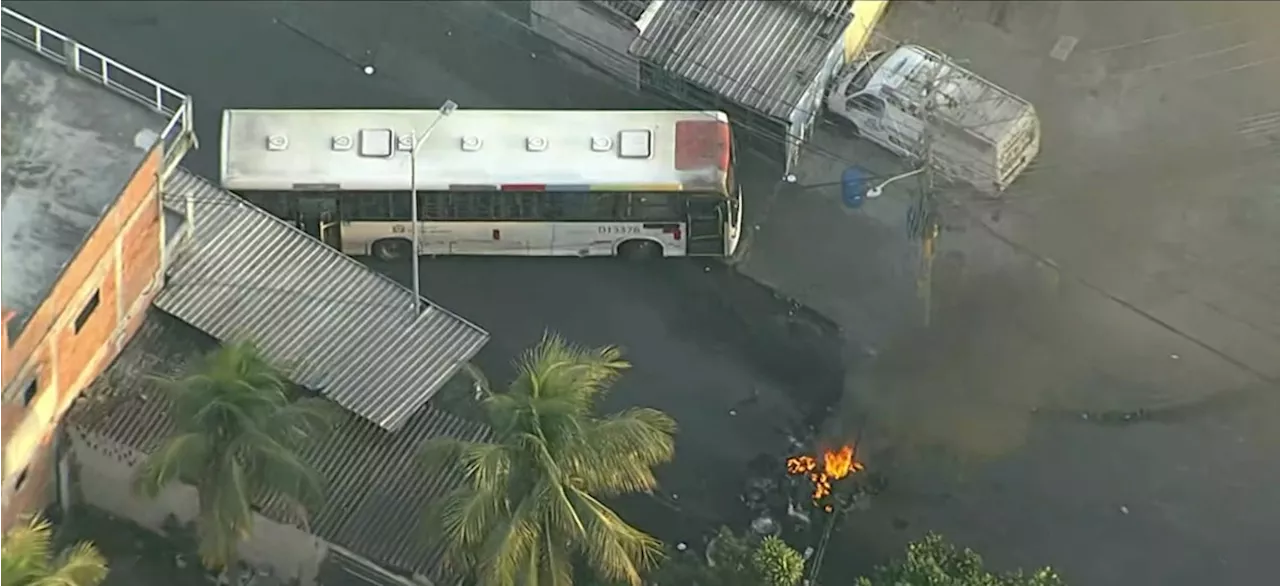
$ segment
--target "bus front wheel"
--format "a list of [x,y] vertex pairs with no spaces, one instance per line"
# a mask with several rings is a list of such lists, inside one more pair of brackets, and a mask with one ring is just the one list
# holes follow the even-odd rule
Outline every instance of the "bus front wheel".
[[372,249],[373,256],[380,260],[386,261],[403,259],[409,257],[412,252],[412,245],[409,241],[399,238],[392,238],[390,239],[384,239],[374,242]]
[[661,246],[653,241],[647,240],[629,240],[618,246],[618,255],[625,259],[639,261],[650,260],[662,257],[663,253]]

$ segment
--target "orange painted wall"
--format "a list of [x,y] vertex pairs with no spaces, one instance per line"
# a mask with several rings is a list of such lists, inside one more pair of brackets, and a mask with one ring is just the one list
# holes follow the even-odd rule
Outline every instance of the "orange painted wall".
[[[151,152],[66,268],[50,293],[22,331],[10,339],[4,348],[2,378],[7,403],[22,401],[22,390],[36,374],[39,388],[34,399],[18,414],[6,403],[4,426],[4,530],[14,518],[10,513],[41,505],[46,497],[49,459],[44,455],[62,416],[86,385],[105,369],[140,325],[141,318],[161,284],[162,210],[157,184],[161,156],[158,147]],[[74,324],[96,292],[98,304],[77,330]],[[26,469],[22,491],[13,491],[16,479]]]

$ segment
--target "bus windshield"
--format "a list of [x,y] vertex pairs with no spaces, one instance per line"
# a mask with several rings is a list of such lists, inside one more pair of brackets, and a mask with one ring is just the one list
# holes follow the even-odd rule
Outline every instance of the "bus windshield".
[[[459,110],[436,122],[436,112],[344,110],[229,110],[223,113],[221,185],[350,254],[399,257],[418,254],[485,254],[643,257],[734,254],[738,240],[741,205],[734,179],[732,139],[727,116],[714,112]],[[414,128],[433,128],[425,138]]]

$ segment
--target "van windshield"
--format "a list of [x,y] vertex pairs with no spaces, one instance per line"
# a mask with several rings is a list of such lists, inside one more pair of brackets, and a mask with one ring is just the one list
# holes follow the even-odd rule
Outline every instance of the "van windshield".
[[876,71],[882,65],[889,55],[889,51],[881,51],[872,57],[864,63],[854,76],[850,84],[846,89],[846,96],[851,95],[857,92],[864,90]]

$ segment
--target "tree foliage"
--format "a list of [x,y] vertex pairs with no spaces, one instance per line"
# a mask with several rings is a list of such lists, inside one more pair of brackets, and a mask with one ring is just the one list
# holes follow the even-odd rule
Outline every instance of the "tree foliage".
[[752,554],[752,565],[761,582],[762,586],[794,586],[800,582],[803,577],[805,560],[801,554],[777,537],[770,536],[764,539]]
[[247,341],[226,345],[209,354],[195,370],[183,378],[159,380],[171,398],[172,434],[145,460],[135,479],[135,490],[153,499],[175,480],[195,487],[199,495],[196,534],[202,560],[209,569],[227,568],[236,557],[237,544],[252,533],[254,501],[272,493],[286,499],[300,516],[323,500],[322,480],[313,468],[299,456],[302,449],[320,440],[333,428],[338,412],[327,400],[301,397],[281,369],[270,363],[255,344]]
[[923,539],[908,546],[906,556],[876,570],[870,578],[859,578],[857,586],[1064,586],[1062,579],[1048,567],[1029,574],[1020,572],[998,573],[986,569],[981,556],[969,549],[959,549],[936,534],[929,534]]
[[108,572],[107,561],[90,542],[80,542],[58,552],[53,551],[53,528],[47,521],[40,518],[34,518],[26,525],[13,528],[3,537],[2,564],[0,571],[0,582],[5,586],[96,586],[105,580]]
[[726,528],[721,528],[709,545],[705,558],[691,552],[672,552],[650,579],[656,586],[796,586],[803,577],[805,561],[802,555],[779,538],[769,537],[757,542],[747,537],[736,534]]
[[604,497],[651,490],[657,485],[652,468],[673,458],[675,423],[663,413],[649,408],[634,408],[606,416],[595,414],[596,403],[629,365],[616,347],[581,348],[550,334],[518,359],[514,381],[497,393],[480,372],[474,372],[484,418],[494,433],[492,441],[477,442],[437,439],[424,445],[423,460],[433,471],[458,461],[463,469],[465,483],[425,512],[429,540],[445,545],[451,568],[482,586],[569,586],[579,561],[604,582],[640,585],[642,571],[653,565],[661,554],[658,541],[628,524],[600,500]]

